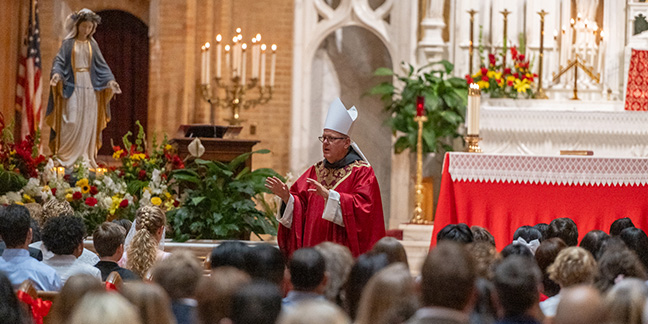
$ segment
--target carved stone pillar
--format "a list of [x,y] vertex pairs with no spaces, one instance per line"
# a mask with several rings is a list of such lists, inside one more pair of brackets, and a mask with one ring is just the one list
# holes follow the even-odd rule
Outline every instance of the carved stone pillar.
[[425,7],[425,15],[421,23],[420,27],[422,30],[422,38],[419,42],[419,48],[422,52],[427,62],[420,62],[423,63],[427,63],[441,60],[443,57],[445,49],[445,44],[442,36],[442,32],[445,26],[443,16],[445,0],[424,0],[426,5]]

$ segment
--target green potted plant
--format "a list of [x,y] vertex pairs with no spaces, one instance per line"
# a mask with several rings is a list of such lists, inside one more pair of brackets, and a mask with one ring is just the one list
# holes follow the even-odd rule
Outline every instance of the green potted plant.
[[[175,241],[185,241],[189,239],[244,239],[249,238],[250,233],[276,235],[277,222],[268,203],[263,199],[263,193],[270,193],[265,186],[265,179],[270,176],[276,176],[281,178],[274,170],[266,168],[257,169],[252,171],[247,167],[241,168],[242,164],[254,153],[266,154],[270,150],[259,150],[242,154],[227,164],[216,161],[209,161],[198,159],[188,165],[183,169],[174,170],[171,174],[171,178],[176,182],[183,198],[182,204],[176,209],[167,212],[167,218],[172,230],[172,236]],[[263,211],[257,208],[257,202],[263,207]]]
[[465,79],[451,76],[454,65],[445,60],[430,64],[415,70],[414,66],[407,64],[409,72],[405,75],[398,74],[388,68],[378,68],[374,74],[378,76],[394,76],[402,86],[397,87],[390,81],[383,82],[371,89],[370,94],[380,95],[390,116],[387,121],[397,139],[394,145],[395,153],[400,153],[408,149],[416,150],[418,125],[415,121],[417,97],[421,96],[425,98],[425,114],[428,119],[423,125],[422,140],[423,153],[453,151],[453,140],[463,135],[458,132],[459,125],[464,122],[468,88]]

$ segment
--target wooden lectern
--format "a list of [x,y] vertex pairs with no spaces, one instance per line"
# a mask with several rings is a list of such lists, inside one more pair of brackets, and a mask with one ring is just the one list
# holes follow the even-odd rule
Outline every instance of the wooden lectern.
[[[251,152],[253,146],[261,141],[239,139],[235,138],[241,130],[242,126],[231,126],[197,125],[193,124],[191,125],[181,125],[176,135],[170,142],[172,144],[177,144],[178,154],[183,159],[189,155],[188,146],[196,137],[199,137],[202,144],[205,148],[205,154],[199,158],[205,160],[213,160],[225,163],[228,163],[241,154]],[[252,156],[244,162],[246,167],[252,168]]]

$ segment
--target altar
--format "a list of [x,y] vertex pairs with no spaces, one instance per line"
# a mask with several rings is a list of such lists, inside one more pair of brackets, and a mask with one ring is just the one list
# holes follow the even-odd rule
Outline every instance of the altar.
[[623,101],[577,101],[490,99],[482,103],[480,117],[480,135],[482,139],[480,145],[484,152],[491,153],[541,155],[558,155],[560,150],[592,150],[595,156],[624,157],[648,157],[648,113],[639,111],[625,111]]
[[494,235],[498,251],[512,241],[514,231],[520,226],[551,222],[554,218],[569,217],[578,225],[579,240],[590,230],[599,229],[607,232],[612,222],[618,218],[630,217],[638,228],[648,229],[648,180],[648,158],[614,158],[590,156],[544,156],[460,153],[447,153],[444,162],[440,194],[436,214],[432,240],[432,245],[436,244],[436,236],[440,229],[449,224],[465,223],[469,226],[478,225],[486,228]]

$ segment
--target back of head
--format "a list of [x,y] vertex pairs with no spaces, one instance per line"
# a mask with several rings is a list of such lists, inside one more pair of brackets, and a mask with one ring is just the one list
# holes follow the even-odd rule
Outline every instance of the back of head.
[[200,322],[204,324],[215,324],[224,318],[230,318],[232,315],[232,304],[231,299],[234,293],[241,287],[250,281],[249,275],[235,267],[224,266],[212,270],[211,276],[201,278],[196,291],[196,299],[198,303],[197,310]]
[[130,220],[126,219],[116,219],[111,222],[121,226],[125,231],[127,234],[130,230],[132,225],[132,223]]
[[399,262],[409,267],[406,252],[402,244],[395,238],[386,236],[380,239],[373,247],[371,251],[373,253],[382,253],[386,254],[390,264]]
[[586,234],[580,242],[579,246],[587,250],[597,259],[602,246],[605,240],[609,239],[609,235],[603,231],[599,230],[592,230]]
[[162,287],[155,283],[147,283],[146,282],[130,282],[122,288],[122,294],[126,299],[138,309],[142,324],[143,323],[175,324],[175,318],[172,312],[170,299]]
[[244,257],[245,263],[244,263],[246,272],[253,278],[266,280],[279,286],[283,281],[285,267],[285,263],[283,255],[277,247],[265,243],[254,246],[247,251]]
[[449,308],[459,310],[463,310],[466,306],[472,293],[476,276],[474,263],[471,257],[464,247],[454,242],[439,242],[436,248],[431,251],[424,262],[421,273],[422,278],[421,282],[422,300],[425,306],[436,306]]
[[221,266],[227,266],[234,267],[241,270],[246,270],[246,261],[245,256],[250,248],[245,243],[238,241],[225,241],[215,248],[213,249],[210,257],[211,263],[211,270]]
[[645,269],[636,254],[632,251],[626,248],[613,248],[605,251],[599,259],[598,266],[598,278],[596,282],[597,288],[603,292],[607,291],[614,285],[616,281],[625,278],[636,278],[644,280],[648,279]]
[[320,285],[324,279],[325,271],[325,261],[321,254],[314,248],[301,248],[293,253],[292,258],[289,263],[289,269],[291,278],[291,282],[295,290],[304,291],[312,291]]
[[43,204],[43,208],[39,222],[40,227],[43,228],[46,222],[51,219],[57,217],[64,215],[74,215],[74,210],[68,201],[65,200],[61,201],[57,199],[51,199]]
[[166,217],[164,211],[156,206],[142,206],[137,211],[134,226],[136,231],[129,245],[127,252],[127,267],[140,277],[145,278],[148,272],[156,261],[159,243],[159,239],[155,234],[166,225]]
[[493,246],[497,245],[495,243],[494,237],[486,228],[474,225],[474,226],[469,227],[473,235],[473,242],[477,243],[478,242],[487,242]]
[[0,235],[4,241],[7,248],[18,248],[25,244],[30,228],[30,218],[29,211],[22,205],[13,204],[0,209]]
[[203,269],[195,256],[190,251],[178,251],[173,253],[165,259],[159,262],[152,270],[152,275],[153,281],[159,284],[166,292],[172,300],[177,300],[183,298],[191,298],[195,295],[195,290],[203,273]]
[[525,313],[539,301],[539,296],[538,285],[541,281],[541,273],[534,261],[530,258],[519,256],[512,256],[503,260],[495,269],[494,284],[502,307],[506,316],[517,316]]
[[69,255],[73,254],[79,245],[82,244],[85,234],[85,226],[83,221],[80,217],[64,215],[64,216],[54,217],[46,222],[42,232],[43,244],[53,253],[59,255]]
[[634,228],[635,226],[630,218],[626,217],[615,220],[610,226],[609,235],[612,236],[618,236],[621,232],[622,231],[627,228]]
[[322,242],[314,247],[324,257],[328,276],[327,284],[325,290],[325,295],[330,301],[340,305],[340,291],[347,279],[354,263],[353,257],[350,251],[346,246],[331,242]]
[[533,253],[526,245],[522,244],[511,243],[504,248],[503,248],[499,255],[503,258],[506,258],[513,255],[523,256],[525,257],[534,258],[534,254]]
[[554,262],[560,251],[566,248],[567,246],[562,239],[556,237],[547,239],[542,242],[536,251],[535,258],[540,269],[542,271],[543,277],[544,294],[549,297],[556,295],[560,290],[560,286],[555,282],[549,278],[549,274],[547,272],[547,268]]
[[466,246],[467,251],[469,252],[474,261],[477,276],[488,279],[492,279],[493,271],[493,266],[498,259],[498,255],[495,246],[487,242],[474,242]]
[[603,300],[599,291],[593,287],[588,285],[579,285],[564,289],[561,293],[561,298],[556,310],[556,314],[553,319],[553,324],[596,324],[603,323],[605,318],[603,311]]
[[634,251],[638,256],[644,266],[644,267],[648,269],[648,237],[642,229],[633,227],[622,230],[619,236],[630,250]]
[[232,295],[232,312],[231,319],[234,324],[246,324],[269,323],[275,323],[281,310],[282,302],[282,295],[276,285],[263,280],[260,280],[244,286]]
[[637,279],[624,279],[612,287],[605,297],[605,312],[608,317],[608,323],[619,324],[641,324],[648,291],[644,281]]
[[552,220],[547,231],[547,238],[558,237],[562,239],[568,246],[578,246],[578,230],[576,225],[574,221],[569,218],[558,218],[553,220]]
[[277,322],[279,324],[348,324],[352,322],[346,313],[338,306],[328,301],[321,301],[305,301],[297,304],[291,312],[282,313]]
[[368,253],[359,256],[356,262],[352,267],[346,282],[345,291],[345,307],[348,314],[354,319],[356,315],[361,295],[364,288],[373,275],[382,269],[386,267],[389,263],[386,255],[382,253],[373,255]]
[[513,236],[513,240],[517,240],[519,238],[523,238],[526,242],[530,242],[534,240],[542,241],[542,233],[537,229],[531,226],[526,225],[520,227],[515,231]]
[[553,264],[548,267],[547,271],[551,279],[557,283],[563,288],[578,284],[592,284],[598,272],[596,261],[592,255],[585,249],[578,247],[569,247],[560,251]]
[[365,288],[361,297],[357,313],[356,324],[391,323],[400,323],[405,321],[412,316],[418,307],[417,296],[415,289],[414,282],[407,267],[401,263],[393,263],[380,271],[370,279]]
[[52,309],[50,317],[57,323],[67,323],[70,319],[72,312],[86,294],[105,291],[104,287],[99,279],[93,276],[86,274],[79,274],[70,277],[65,283],[60,292],[55,303],[53,303]]
[[108,222],[104,222],[97,227],[92,236],[95,250],[100,257],[105,257],[112,256],[116,253],[119,246],[124,243],[126,232],[123,227],[117,224]]
[[466,244],[473,242],[474,238],[472,233],[470,229],[467,225],[463,223],[457,224],[450,224],[441,229],[437,235],[437,244],[443,240],[455,241],[456,242]]
[[74,310],[69,323],[74,324],[122,324],[126,323],[133,324],[146,324],[146,322],[141,321],[139,316],[135,307],[129,303],[126,299],[117,293],[107,292],[94,292],[85,296]]
[[19,303],[10,280],[0,271],[0,319],[6,323],[15,323],[20,324],[29,323],[27,315],[23,307]]
[[542,237],[541,241],[542,241],[548,238],[547,236],[547,232],[549,227],[549,224],[545,223],[539,223],[533,226],[533,227],[539,231],[541,233]]

